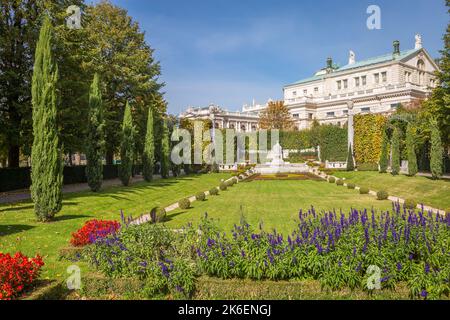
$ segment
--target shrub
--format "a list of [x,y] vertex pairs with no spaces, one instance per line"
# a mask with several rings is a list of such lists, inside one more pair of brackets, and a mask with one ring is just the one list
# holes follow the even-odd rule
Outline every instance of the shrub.
[[191,203],[189,199],[187,198],[183,198],[185,199],[181,199],[178,203],[180,209],[185,210],[189,209],[191,207]]
[[359,164],[357,168],[359,172],[360,171],[378,171],[378,164],[372,163],[361,163],[363,164]]
[[107,237],[108,235],[116,233],[120,229],[120,225],[117,221],[95,220],[90,220],[85,223],[84,226],[74,233],[73,233],[70,241],[73,246],[79,247],[94,243],[97,239]]
[[227,190],[227,186],[225,182],[221,182],[219,186],[220,190],[223,191]]
[[329,183],[335,183],[336,181],[337,180],[333,177],[329,177],[328,180]]
[[344,181],[342,179],[338,179],[336,182],[337,185],[339,186],[343,186],[344,185]]
[[404,203],[404,206],[405,208],[413,210],[414,209],[417,207],[417,202],[415,200],[411,199],[406,199]]
[[204,201],[206,198],[206,196],[204,192],[199,192],[201,193],[196,194],[196,200],[199,201]]
[[362,194],[369,194],[370,191],[369,188],[365,187],[360,187],[359,191],[361,195]]
[[217,188],[213,188],[209,191],[210,195],[217,196],[219,194],[219,190]]
[[0,253],[0,300],[10,300],[18,296],[39,277],[40,270],[44,263],[41,257],[38,255],[34,258],[29,258],[21,253],[20,252],[16,253],[13,257],[9,254]]
[[166,217],[167,213],[165,209],[157,207],[157,208],[152,209],[151,213],[150,214],[152,223],[159,223],[164,221]]
[[356,187],[357,186],[353,183],[348,183],[347,186],[348,189],[355,189]]
[[380,200],[387,200],[389,196],[389,195],[386,191],[382,190],[380,191],[378,191],[377,194],[377,199]]

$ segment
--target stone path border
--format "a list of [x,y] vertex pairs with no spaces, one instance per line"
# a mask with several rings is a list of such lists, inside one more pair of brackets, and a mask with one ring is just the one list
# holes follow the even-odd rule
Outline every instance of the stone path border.
[[[150,214],[145,214],[143,215],[142,215],[138,218],[134,219],[130,224],[131,225],[138,225],[149,222],[151,221],[151,217]],[[238,179],[237,183],[247,180],[255,173],[251,170],[244,172],[247,174],[245,176],[243,175],[238,176],[244,178],[240,180]],[[179,208],[178,202],[177,202],[165,208],[166,213],[168,213],[175,210]],[[196,196],[192,196],[188,198],[191,203],[195,202],[196,200]],[[225,183],[234,179],[238,177],[232,177],[228,179],[223,181]],[[205,191],[204,193],[206,196],[210,196],[209,191]],[[219,187],[215,187],[219,190],[220,190]]]
[[[442,210],[438,209],[428,206],[420,204],[418,204],[416,209],[422,209],[422,205],[424,210],[425,211],[429,212],[430,211],[436,214],[446,215],[444,214],[446,214],[445,210]],[[316,167],[311,169],[311,173],[312,173],[321,177],[327,180],[331,177],[335,178],[336,180],[340,180],[341,178],[335,177],[337,176],[328,175],[322,172],[320,172]],[[388,199],[389,200],[393,202],[400,202],[398,203],[403,204],[405,203],[405,199],[398,197],[393,196],[389,196]],[[377,196],[377,192],[370,189],[369,193],[370,195]],[[347,183],[345,183],[346,178],[342,178],[342,179],[344,182],[344,187],[347,187]],[[361,187],[357,186],[356,185],[355,190],[359,190],[360,188]]]

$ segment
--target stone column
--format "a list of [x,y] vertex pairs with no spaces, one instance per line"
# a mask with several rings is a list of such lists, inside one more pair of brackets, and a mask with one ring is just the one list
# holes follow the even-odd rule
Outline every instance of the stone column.
[[348,147],[351,145],[353,152],[354,144],[354,129],[353,118],[354,114],[353,105],[353,100],[352,102],[351,100],[347,102],[348,106]]

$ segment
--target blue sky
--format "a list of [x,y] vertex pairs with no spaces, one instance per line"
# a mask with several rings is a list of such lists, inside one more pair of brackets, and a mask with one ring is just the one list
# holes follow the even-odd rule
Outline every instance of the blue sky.
[[[189,106],[206,106],[212,102],[230,110],[239,110],[244,103],[251,103],[253,98],[262,103],[270,99],[282,99],[282,86],[310,76],[325,65],[328,55],[343,66],[348,60],[348,52],[351,48],[356,54],[356,60],[391,52],[393,40],[400,40],[402,49],[414,48],[414,34],[422,34],[424,46],[433,57],[438,57],[443,44],[442,36],[449,21],[444,0],[291,0],[183,0],[112,0],[113,3],[126,9],[146,33],[147,42],[156,50],[156,57],[162,64],[162,79],[166,84],[165,91],[170,113],[177,114]],[[367,7],[373,4],[381,8],[382,30],[370,30],[366,27]]]

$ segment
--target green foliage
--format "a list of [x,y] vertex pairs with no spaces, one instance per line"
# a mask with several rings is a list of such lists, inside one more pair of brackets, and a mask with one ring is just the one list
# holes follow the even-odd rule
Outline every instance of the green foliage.
[[431,142],[430,163],[431,171],[433,179],[438,179],[442,177],[443,171],[443,150],[439,128],[436,120],[432,119],[430,122],[431,132]]
[[161,176],[165,179],[169,178],[170,157],[170,150],[169,131],[167,125],[167,120],[163,120],[163,132],[162,136],[161,163]]
[[416,140],[414,128],[413,128],[412,124],[408,124],[406,131],[406,147],[407,151],[408,167],[408,175],[410,176],[414,176],[416,175],[418,171],[417,158],[415,149],[416,147],[415,140]]
[[[324,125],[319,127],[319,141],[321,160],[322,162],[329,161],[346,161],[347,157],[348,149],[348,136],[347,129],[332,125]],[[315,132],[314,130],[311,132]]]
[[414,209],[417,207],[417,202],[413,199],[406,199],[404,203],[404,206],[405,208],[413,210]]
[[148,108],[147,130],[145,140],[144,152],[142,156],[143,168],[143,173],[144,179],[148,182],[153,180],[154,167],[155,159],[155,151],[154,134],[154,130],[153,113],[152,108]]
[[105,149],[104,123],[103,116],[103,107],[101,93],[101,86],[98,74],[95,74],[90,90],[89,103],[89,117],[86,153],[87,164],[86,169],[86,175],[88,184],[92,191],[96,192],[101,189],[103,178],[103,160]]
[[377,200],[387,200],[389,196],[389,195],[386,191],[382,190],[380,191],[378,191],[377,194]]
[[355,169],[355,165],[354,165],[352,145],[350,144],[349,146],[347,158],[347,165],[346,170],[349,171],[354,171]]
[[185,210],[189,209],[191,207],[191,203],[189,199],[187,198],[183,198],[185,199],[180,200],[178,203],[180,209]]
[[347,186],[348,189],[355,189],[356,187],[357,186],[353,183],[348,183]]
[[362,194],[369,194],[370,191],[369,188],[365,187],[360,187],[359,191],[361,195]]
[[357,165],[361,163],[370,163],[377,164],[380,159],[383,132],[386,121],[386,119],[383,115],[375,114],[369,114],[365,115],[356,115],[354,118],[354,152]]
[[391,170],[392,175],[398,175],[400,172],[400,161],[401,163],[400,154],[400,148],[401,132],[399,128],[395,127],[393,132],[392,143],[392,161],[391,166],[392,172]]
[[358,171],[378,171],[378,165],[373,163],[360,163],[362,164],[358,164]]
[[389,162],[389,138],[387,134],[386,129],[382,129],[382,141],[380,157],[379,162],[379,172],[382,173],[386,173],[388,168]]
[[333,177],[329,177],[328,180],[329,183],[335,183],[336,181],[337,180]]
[[53,58],[52,51],[53,28],[50,21],[49,17],[45,16],[43,25],[41,29],[38,43],[36,49],[35,60],[32,83],[33,127],[34,138],[32,151],[31,188],[31,193],[34,204],[35,213],[39,221],[48,221],[52,219],[56,213],[61,210],[62,204],[63,163],[62,161],[58,135],[57,116],[57,108],[56,104],[57,100],[56,91],[58,80],[58,68]]
[[206,196],[204,192],[199,192],[201,193],[197,193],[196,196],[196,200],[199,201],[205,201],[206,197]]
[[128,186],[130,184],[132,176],[132,170],[134,158],[134,145],[135,133],[132,119],[131,108],[128,102],[124,114],[122,129],[122,139],[121,146],[120,150],[121,162],[119,169],[119,176],[121,181],[124,186]]
[[215,196],[219,195],[219,190],[216,188],[212,188],[209,192],[210,195]]
[[343,186],[344,185],[344,181],[341,179],[337,179],[336,183],[338,187],[339,186]]
[[150,213],[151,221],[153,223],[157,223],[164,222],[166,218],[167,214],[165,208],[155,207],[157,208],[153,208]]
[[222,192],[223,191],[227,190],[227,184],[225,182],[221,182],[219,186],[219,188]]

